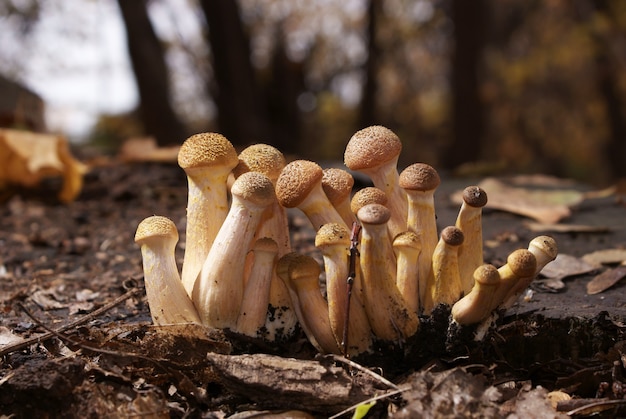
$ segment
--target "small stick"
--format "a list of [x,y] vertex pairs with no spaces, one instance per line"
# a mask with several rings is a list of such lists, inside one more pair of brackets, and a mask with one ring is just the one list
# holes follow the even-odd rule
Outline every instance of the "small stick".
[[327,357],[331,358],[336,361],[344,363],[372,377],[376,380],[388,387],[394,390],[398,390],[401,389],[397,385],[371,370],[345,357],[333,354],[328,354]]
[[7,355],[11,353],[25,348],[33,344],[43,342],[55,336],[55,332],[60,333],[81,325],[91,320],[118,305],[124,301],[138,294],[143,291],[143,288],[135,287],[110,302],[88,314],[72,322],[60,327],[53,332],[51,331],[47,332],[42,335],[29,338],[3,347],[0,351],[0,357]]
[[345,316],[345,320],[342,339],[342,347],[343,355],[347,357],[348,355],[348,335],[349,321],[350,303],[353,285],[356,277],[356,260],[359,255],[358,244],[361,227],[357,222],[353,222],[350,241],[351,241],[349,257],[349,273],[346,281],[347,289],[347,299]]

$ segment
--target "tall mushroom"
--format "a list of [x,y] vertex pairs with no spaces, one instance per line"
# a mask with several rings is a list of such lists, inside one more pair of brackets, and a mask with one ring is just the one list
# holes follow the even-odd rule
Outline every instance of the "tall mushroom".
[[199,312],[203,324],[216,328],[235,328],[243,297],[245,260],[263,211],[275,200],[274,188],[271,181],[265,176],[256,172],[249,172],[240,176],[234,183],[231,189],[232,201],[228,214],[218,233],[202,268],[199,278],[196,282],[191,298]]
[[391,213],[389,228],[391,238],[406,230],[407,208],[407,198],[405,192],[399,187],[397,165],[402,146],[398,137],[394,132],[383,126],[370,126],[355,133],[348,142],[344,154],[344,163],[349,169],[363,173],[369,176],[375,186],[385,192],[389,201],[387,206]]
[[408,199],[408,207],[407,230],[416,232],[420,235],[421,243],[421,250],[418,261],[420,301],[423,307],[427,298],[427,284],[433,281],[432,267],[431,262],[434,250],[439,240],[437,230],[434,200],[434,193],[440,182],[440,177],[432,166],[422,163],[416,163],[404,169],[399,177],[399,184],[406,192]]
[[393,248],[395,253],[397,269],[396,270],[396,283],[399,290],[404,299],[411,310],[417,313],[420,308],[418,283],[419,277],[418,260],[421,249],[421,243],[418,235],[411,231],[406,231],[396,236],[393,242]]
[[463,199],[455,225],[462,230],[465,238],[458,251],[458,259],[460,276],[463,290],[465,294],[468,294],[474,286],[473,274],[476,269],[483,264],[483,247],[482,224],[482,208],[487,204],[487,194],[483,189],[477,186],[470,186],[465,188],[462,195]]
[[344,170],[336,168],[328,168],[323,170],[322,187],[329,200],[343,219],[347,226],[351,226],[356,221],[356,217],[352,212],[350,206],[351,194],[354,183],[354,179],[351,174]]
[[173,222],[166,217],[158,216],[152,216],[143,220],[138,226],[135,236],[135,242],[141,246],[146,293],[148,298],[152,320],[155,325],[173,324],[193,322],[200,323],[200,319],[197,312],[181,282],[175,259],[175,247],[178,240],[178,233]]
[[186,173],[188,180],[188,199],[187,210],[186,243],[182,272],[182,280],[185,290],[191,296],[194,285],[215,238],[228,212],[228,194],[227,179],[232,170],[238,163],[237,153],[232,144],[222,135],[215,133],[202,133],[191,136],[182,144],[178,156],[178,164]]
[[380,204],[370,204],[363,207],[358,211],[357,216],[363,227],[362,231],[360,264],[362,273],[363,301],[370,324],[375,335],[380,339],[388,341],[402,341],[416,333],[419,326],[419,320],[416,313],[408,307],[396,285],[396,273],[392,246],[388,238],[387,224],[391,215],[390,210]]
[[442,230],[441,237],[432,255],[432,261],[433,281],[429,288],[431,299],[428,298],[428,293],[424,305],[424,312],[428,315],[437,304],[444,304],[451,306],[461,298],[463,293],[459,271],[458,260],[458,252],[459,246],[464,242],[464,236],[461,230],[453,226],[449,226]]
[[475,283],[471,291],[453,305],[451,312],[453,320],[462,325],[476,324],[487,318],[491,314],[492,301],[495,291],[500,281],[500,276],[498,270],[492,265],[486,264],[478,267],[473,274],[473,278]]

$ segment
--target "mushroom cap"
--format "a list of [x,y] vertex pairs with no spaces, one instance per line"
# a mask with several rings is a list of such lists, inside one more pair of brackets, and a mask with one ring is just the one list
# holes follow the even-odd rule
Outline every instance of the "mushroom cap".
[[441,181],[438,172],[431,166],[424,163],[416,163],[409,166],[402,171],[399,176],[399,186],[406,190],[427,191],[435,190],[439,185]]
[[349,141],[346,147],[344,155],[344,162],[350,169],[355,171],[371,169],[378,167],[389,162],[396,161],[400,154],[402,147],[401,142],[396,134],[388,128],[381,126],[370,126],[355,133]]
[[317,231],[315,239],[315,246],[319,247],[335,245],[341,245],[350,246],[350,233],[346,227],[337,223],[326,223]]
[[486,192],[478,186],[469,186],[464,189],[462,197],[464,202],[469,206],[477,208],[484,207],[488,201]]
[[238,158],[238,164],[233,170],[233,174],[237,177],[244,173],[252,171],[264,174],[274,182],[277,180],[286,163],[283,153],[273,146],[265,144],[254,144],[241,151]]
[[136,243],[141,244],[150,239],[157,237],[173,239],[177,241],[179,237],[175,224],[169,218],[161,216],[152,216],[145,219],[138,225],[134,239]]
[[295,160],[284,167],[276,183],[276,195],[280,204],[284,207],[289,208],[293,208],[298,206],[321,181],[323,176],[323,170],[318,164],[311,161],[303,160]]
[[253,252],[264,252],[278,254],[278,246],[275,240],[269,237],[263,237],[256,240],[253,246]]
[[318,278],[321,272],[321,269],[317,261],[313,258],[307,255],[299,254],[290,261],[289,268],[289,280],[297,286],[299,280],[313,280],[318,281]]
[[289,280],[289,271],[291,264],[299,255],[297,252],[290,252],[280,257],[276,263],[276,273],[287,285]]
[[323,170],[322,187],[331,204],[335,204],[349,197],[354,184],[354,179],[351,174],[344,170],[337,168],[328,168]]
[[464,235],[462,231],[458,228],[454,226],[448,226],[442,230],[441,235],[441,239],[447,244],[451,246],[458,246],[462,244],[464,240]]
[[216,133],[200,133],[187,138],[181,146],[178,155],[178,165],[185,170],[195,168],[211,166],[211,167],[224,166],[229,171],[233,169],[238,163],[237,153],[234,147],[223,135]]
[[496,286],[500,281],[500,277],[499,272],[495,266],[490,264],[485,264],[480,266],[474,271],[473,276],[474,280],[482,285],[491,285]]
[[541,250],[550,260],[554,260],[558,254],[558,247],[556,242],[553,237],[543,235],[535,238],[531,240],[529,244],[529,248],[535,248]]
[[391,211],[386,207],[382,205],[378,204],[369,204],[362,207],[357,213],[357,218],[364,224],[369,224],[378,225],[382,224],[387,223],[391,216]]
[[275,193],[273,185],[270,179],[266,176],[257,172],[246,172],[236,179],[232,186],[231,191],[232,195],[258,206],[268,206],[275,200]]
[[375,203],[387,206],[388,198],[384,191],[375,187],[366,187],[356,192],[352,198],[351,203],[351,210],[355,215],[364,205]]
[[518,249],[513,252],[509,255],[507,259],[507,263],[509,267],[514,274],[519,277],[527,277],[531,276],[535,274],[536,266],[536,258],[531,252],[526,249]]
[[393,243],[393,247],[396,248],[406,247],[410,248],[419,249],[421,248],[421,243],[420,236],[416,233],[412,231],[405,231],[400,233],[394,238]]

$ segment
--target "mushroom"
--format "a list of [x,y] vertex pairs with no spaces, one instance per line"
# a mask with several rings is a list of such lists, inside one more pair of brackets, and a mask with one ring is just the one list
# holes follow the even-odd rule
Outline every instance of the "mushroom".
[[500,276],[500,283],[497,288],[492,301],[491,310],[498,308],[501,304],[505,302],[509,294],[516,286],[518,282],[527,280],[529,277],[534,278],[536,270],[537,264],[536,258],[532,252],[526,249],[518,249],[511,253],[507,259],[507,263],[498,269]]
[[378,188],[374,187],[366,187],[361,189],[354,194],[351,200],[350,206],[353,214],[356,215],[359,209],[366,205],[375,203],[387,206],[388,202],[387,196],[384,191]]
[[[315,240],[315,245],[323,254],[326,278],[326,288],[330,325],[339,347],[347,349],[348,354],[356,355],[367,351],[371,345],[371,330],[363,304],[357,292],[352,292],[349,302],[348,289],[349,263],[350,232],[342,224],[330,223],[322,226],[317,233]],[[347,334],[345,334],[346,316],[349,304],[349,311],[348,317],[349,323]],[[361,281],[357,276],[353,281]],[[348,342],[343,342],[346,337]],[[357,286],[353,285],[355,291]]]
[[557,257],[558,249],[556,242],[551,236],[538,236],[532,240],[529,244],[528,250],[536,257],[536,266],[534,274],[519,280],[507,294],[501,307],[506,309],[511,307],[523,292],[532,282],[543,268]]
[[357,216],[362,225],[362,234],[360,255],[360,263],[362,275],[363,301],[369,322],[374,333],[379,339],[390,341],[402,341],[416,333],[419,326],[419,320],[416,313],[409,308],[396,285],[394,256],[392,246],[388,238],[387,224],[392,213],[385,206],[378,204],[370,204],[363,207],[358,211]]
[[321,272],[320,266],[312,257],[304,255],[297,255],[289,260],[287,274],[289,286],[293,288],[297,294],[297,300],[300,308],[297,312],[304,317],[299,320],[307,326],[304,330],[311,334],[309,340],[318,344],[318,350],[323,353],[333,353],[338,354],[340,351],[332,331],[330,324],[328,305],[321,293],[319,282],[319,276]]
[[408,199],[408,216],[406,229],[418,233],[421,240],[421,252],[418,260],[420,301],[423,308],[428,292],[427,284],[433,282],[432,267],[431,262],[434,250],[438,242],[438,238],[434,202],[434,192],[440,183],[440,177],[434,168],[424,163],[416,163],[403,170],[399,177],[399,184],[406,192]]
[[[268,341],[273,341],[280,336],[284,338],[291,336],[295,332],[297,317],[293,309],[288,289],[279,276],[274,272],[272,276],[266,322],[266,337]],[[275,187],[278,177],[286,164],[283,154],[273,146],[265,144],[256,144],[248,147],[239,153],[239,163],[233,171],[235,177],[250,171],[262,173],[270,179]],[[278,258],[290,252],[291,248],[286,210],[275,200],[272,205],[265,210],[256,232],[256,237],[269,237],[276,241],[278,248]],[[252,262],[246,261],[248,272]]]
[[396,258],[396,284],[408,307],[413,311],[417,313],[420,307],[419,297],[418,280],[419,271],[418,268],[418,260],[421,249],[421,244],[418,234],[410,231],[406,231],[396,236],[393,242],[393,247]]
[[431,298],[426,298],[424,306],[424,312],[428,315],[437,304],[445,304],[451,306],[455,303],[462,297],[463,293],[459,271],[458,260],[458,250],[464,240],[463,232],[455,226],[450,226],[443,229],[441,235],[440,239],[432,255],[432,261],[433,281],[428,288]]
[[469,293],[467,294],[453,305],[451,312],[453,320],[462,325],[468,325],[478,323],[487,318],[491,314],[492,299],[496,289],[500,281],[500,276],[496,267],[489,264],[485,264],[478,267],[473,273],[474,285]]
[[333,222],[343,224],[345,224],[342,218],[330,202],[323,190],[322,185],[323,170],[319,165],[313,162],[305,160],[297,160],[288,164],[281,173],[276,183],[276,195],[280,204],[284,207],[289,208],[297,207],[307,216],[316,231],[324,224]]
[[228,192],[227,179],[231,171],[238,163],[237,154],[232,144],[222,135],[215,133],[201,133],[189,137],[182,145],[178,154],[178,164],[186,173],[188,180],[188,193],[186,239],[186,244],[182,272],[182,281],[186,291],[191,296],[194,284],[215,238],[228,212]]
[[465,239],[463,243],[458,250],[458,259],[460,276],[463,290],[465,294],[468,294],[474,286],[473,274],[476,268],[483,264],[482,210],[487,202],[487,195],[483,189],[477,186],[467,186],[462,193],[463,201],[455,225],[463,231]]
[[363,173],[369,176],[375,186],[383,191],[387,196],[389,200],[387,207],[392,211],[389,226],[391,238],[406,230],[407,208],[407,198],[405,192],[398,186],[398,178],[397,163],[402,147],[400,140],[394,132],[383,126],[371,126],[355,133],[347,144],[344,155],[344,163],[349,169]]
[[146,293],[148,298],[152,320],[155,325],[161,325],[193,322],[200,323],[200,318],[180,279],[175,259],[175,247],[179,237],[175,225],[170,219],[160,216],[152,216],[145,219],[138,225],[135,236],[135,242],[141,246]]
[[239,333],[253,337],[266,337],[265,327],[269,301],[271,281],[274,271],[274,266],[278,251],[278,245],[272,238],[264,237],[256,240],[253,249],[253,256],[254,260],[251,271],[244,290],[243,298],[235,330]]
[[231,189],[232,201],[228,214],[218,233],[206,259],[192,294],[192,299],[200,315],[203,324],[216,328],[234,328],[236,324],[242,302],[244,283],[245,258],[254,237],[255,232],[263,212],[275,199],[274,187],[266,176],[256,172],[249,172],[240,176],[234,183]]
[[327,197],[345,222],[347,226],[351,226],[357,220],[352,211],[350,206],[351,194],[354,183],[354,179],[351,174],[344,170],[336,168],[328,168],[323,170],[322,187]]

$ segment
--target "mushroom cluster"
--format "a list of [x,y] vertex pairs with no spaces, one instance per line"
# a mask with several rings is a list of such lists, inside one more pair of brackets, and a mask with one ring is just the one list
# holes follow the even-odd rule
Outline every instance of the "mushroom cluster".
[[[185,252],[181,276],[176,266],[174,251],[178,236],[174,222],[158,215],[144,219],[138,227],[135,240],[141,247],[146,290],[154,324],[194,322],[270,341],[290,338],[300,326],[313,346],[320,352],[355,355],[367,352],[375,341],[403,342],[418,332],[421,316],[427,316],[440,304],[451,308],[451,321],[463,326],[483,322],[497,309],[510,307],[543,267],[557,256],[557,245],[550,236],[533,238],[528,247],[511,252],[504,266],[497,268],[483,262],[482,209],[487,203],[487,193],[478,186],[467,186],[455,225],[437,231],[434,194],[441,181],[437,172],[429,165],[417,162],[398,173],[397,165],[402,146],[398,137],[386,127],[372,126],[356,132],[347,144],[343,161],[350,170],[368,175],[374,186],[353,192],[354,180],[348,171],[334,168],[324,169],[312,161],[296,160],[287,164],[281,152],[270,145],[256,144],[238,154],[228,139],[217,133],[200,133],[185,140],[177,159],[189,179]],[[292,252],[286,208],[297,208],[305,214],[316,231],[315,246],[323,257],[323,268],[312,256]],[[322,268],[325,280],[325,296],[321,287]]]

